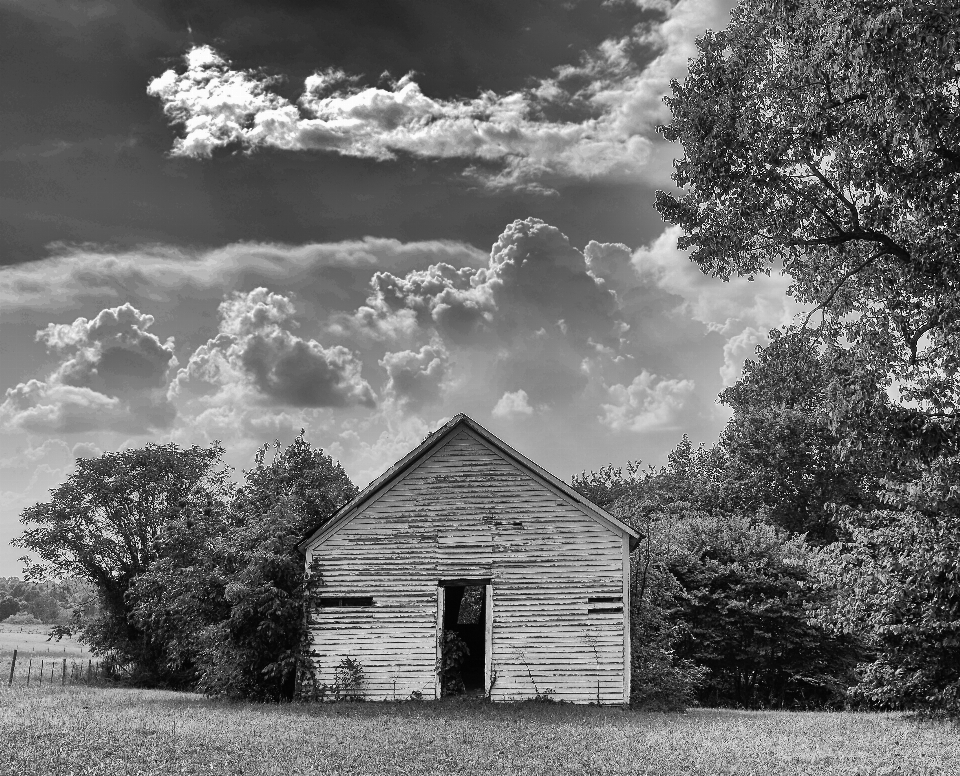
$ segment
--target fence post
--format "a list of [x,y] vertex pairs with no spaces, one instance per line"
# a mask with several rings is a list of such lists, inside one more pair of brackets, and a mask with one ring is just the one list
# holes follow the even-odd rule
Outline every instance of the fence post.
[[43,687],[42,686],[44,667],[44,662],[45,661],[41,660],[39,675],[39,687]]
[[63,658],[62,663],[62,686],[65,686],[66,682],[67,661],[66,658]]
[[92,660],[88,659],[87,681],[88,685],[90,683],[91,677],[92,664]]
[[32,657],[29,659],[28,666],[27,687],[29,687],[31,678],[32,668]]
[[9,678],[8,686],[11,686],[13,681],[14,676],[14,672],[17,658],[18,650],[15,648],[13,652],[13,656],[12,661]]

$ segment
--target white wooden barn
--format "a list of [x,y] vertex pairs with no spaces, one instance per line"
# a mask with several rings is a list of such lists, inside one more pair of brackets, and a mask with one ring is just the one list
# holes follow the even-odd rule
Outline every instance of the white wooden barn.
[[639,536],[631,529],[461,413],[453,418],[372,483],[300,545],[308,565],[318,558],[323,581],[322,596],[310,619],[318,681],[333,685],[335,668],[347,655],[361,662],[365,678],[364,697],[375,700],[405,699],[418,692],[425,698],[440,697],[438,662],[443,632],[454,629],[470,647],[462,672],[467,689],[488,694],[494,700],[516,700],[541,695],[581,703],[625,704],[630,698],[629,553]]

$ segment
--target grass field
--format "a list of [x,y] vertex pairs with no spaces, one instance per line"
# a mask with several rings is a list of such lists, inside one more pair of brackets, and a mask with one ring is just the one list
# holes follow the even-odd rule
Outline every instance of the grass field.
[[754,712],[697,709],[685,715],[645,714],[621,710],[546,704],[496,705],[463,702],[305,706],[229,704],[186,693],[74,687],[0,689],[0,741],[17,743],[0,747],[0,774],[41,774],[52,776],[108,776],[134,774],[284,774],[410,774],[655,774],[665,776],[696,774],[825,775],[960,774],[960,731],[949,726],[879,714]]

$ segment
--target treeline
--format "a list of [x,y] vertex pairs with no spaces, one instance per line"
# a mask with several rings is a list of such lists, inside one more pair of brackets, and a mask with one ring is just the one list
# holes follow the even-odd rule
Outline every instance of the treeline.
[[683,147],[673,166],[674,190],[657,192],[656,209],[679,235],[677,244],[703,272],[721,281],[782,272],[791,281],[787,293],[807,311],[803,319],[775,334],[737,385],[721,395],[734,416],[716,446],[692,452],[681,445],[663,471],[607,470],[579,478],[578,485],[645,531],[636,622],[661,637],[658,649],[637,659],[668,663],[683,687],[705,699],[754,705],[863,703],[875,708],[907,708],[960,714],[960,105],[957,100],[956,37],[960,16],[958,4],[911,0],[769,2],[739,0],[726,29],[704,33],[682,83],[673,81],[667,98],[670,122],[658,128],[664,139]]
[[33,622],[50,625],[68,623],[74,611],[88,605],[91,592],[89,585],[73,580],[67,580],[60,582],[35,582],[22,580],[16,577],[0,578],[0,623],[12,618],[19,622]]
[[952,437],[940,434],[927,446],[881,421],[899,410],[886,393],[874,393],[867,423],[850,428],[830,413],[843,355],[826,347],[818,334],[802,328],[771,332],[771,343],[746,364],[741,380],[719,397],[734,413],[716,445],[694,448],[685,436],[662,468],[608,467],[573,478],[574,487],[636,528],[644,537],[633,559],[633,701],[640,704],[675,707],[692,702],[750,707],[910,709],[956,715],[960,710],[960,462]]
[[39,561],[27,571],[32,579],[67,578],[81,580],[95,592],[96,607],[74,607],[71,621],[57,632],[75,634],[103,658],[101,665],[107,675],[138,685],[198,690],[210,694],[264,700],[292,699],[299,681],[309,684],[311,664],[302,654],[306,646],[306,615],[320,575],[307,573],[296,545],[306,532],[321,524],[357,492],[340,465],[305,441],[302,434],[289,447],[262,448],[239,486],[232,483],[223,462],[224,449],[217,443],[185,449],[174,445],[150,445],[77,461],[75,474],[51,493],[51,499],[24,510],[21,520],[26,530],[14,543],[33,552]]

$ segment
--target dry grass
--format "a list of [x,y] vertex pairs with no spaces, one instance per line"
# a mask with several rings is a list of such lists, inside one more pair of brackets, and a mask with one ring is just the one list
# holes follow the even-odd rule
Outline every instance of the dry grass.
[[509,706],[458,703],[348,704],[333,706],[277,706],[222,703],[183,693],[75,687],[36,689],[0,689],[0,774],[103,776],[135,774],[372,774],[658,774],[749,774],[787,776],[794,774],[960,774],[960,739],[954,727],[879,714],[749,712],[698,710],[685,715],[644,714],[618,710],[536,704]]

